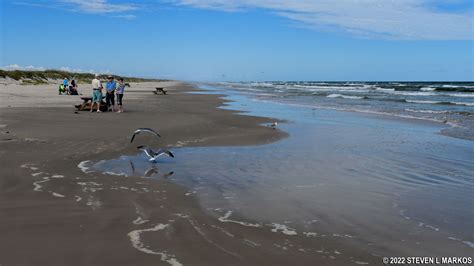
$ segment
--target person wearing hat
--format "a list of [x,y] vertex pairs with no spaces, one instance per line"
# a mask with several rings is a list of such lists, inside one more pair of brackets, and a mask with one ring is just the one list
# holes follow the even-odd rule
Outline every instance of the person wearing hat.
[[116,83],[113,78],[113,77],[109,75],[107,79],[109,79],[108,80],[106,84],[106,102],[108,110],[108,111],[112,111],[115,112],[115,97]]
[[93,112],[93,108],[95,103],[97,104],[97,112],[100,113],[100,104],[102,100],[102,85],[100,80],[98,79],[99,75],[95,73],[95,77],[92,81],[92,85],[93,89],[92,98],[91,108],[90,112]]

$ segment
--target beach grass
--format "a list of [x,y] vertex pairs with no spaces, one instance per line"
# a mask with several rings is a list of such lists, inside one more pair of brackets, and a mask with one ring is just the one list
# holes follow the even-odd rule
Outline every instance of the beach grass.
[[[91,73],[73,72],[58,70],[31,71],[21,70],[0,70],[0,77],[5,78],[10,78],[14,80],[19,81],[26,85],[32,85],[49,83],[49,82],[66,78],[70,79],[74,79],[80,83],[88,83],[94,78],[95,74]],[[151,82],[168,81],[161,79],[142,78],[134,77],[127,77],[111,74],[116,79],[121,77],[125,79],[129,82]],[[101,74],[100,77],[105,78],[110,75],[106,74]]]

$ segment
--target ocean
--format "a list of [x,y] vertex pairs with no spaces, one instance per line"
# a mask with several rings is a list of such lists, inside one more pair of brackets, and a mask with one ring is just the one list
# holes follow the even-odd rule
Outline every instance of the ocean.
[[208,85],[229,88],[258,99],[317,108],[326,108],[347,111],[382,114],[410,118],[438,121],[448,125],[442,132],[451,136],[474,140],[474,82],[299,82],[295,81],[287,82],[222,82]]

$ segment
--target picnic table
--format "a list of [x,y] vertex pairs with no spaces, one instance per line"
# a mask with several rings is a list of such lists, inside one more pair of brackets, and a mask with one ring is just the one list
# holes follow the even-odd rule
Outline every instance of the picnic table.
[[161,94],[166,95],[167,91],[162,87],[157,87],[156,86],[155,91],[152,92],[157,95],[159,94],[157,93],[163,93]]
[[[76,107],[78,111],[90,111],[91,109],[92,97],[80,97],[83,101],[83,103],[75,106]],[[103,111],[107,111],[107,106],[106,104],[102,99],[100,105],[100,110]]]

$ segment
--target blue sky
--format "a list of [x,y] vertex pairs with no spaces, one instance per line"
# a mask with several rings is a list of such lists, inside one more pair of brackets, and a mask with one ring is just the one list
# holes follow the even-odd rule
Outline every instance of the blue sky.
[[236,0],[146,0],[139,1],[122,0],[2,0],[1,4],[0,66],[5,69],[43,69],[48,68],[121,74],[135,76],[167,78],[197,81],[240,80],[420,80],[474,80],[474,31],[473,27],[474,1],[470,0]]

